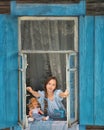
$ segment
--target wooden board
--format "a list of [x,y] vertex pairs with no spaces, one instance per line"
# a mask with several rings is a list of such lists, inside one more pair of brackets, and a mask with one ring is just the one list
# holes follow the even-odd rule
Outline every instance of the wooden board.
[[16,0],[18,4],[19,3],[77,3],[81,0]]
[[87,125],[86,130],[104,130],[104,126],[88,126]]
[[94,65],[94,17],[80,17],[79,22],[80,22],[79,27],[79,42],[80,40],[79,47],[79,58],[80,56],[79,67],[80,72],[79,75],[79,107],[80,108],[79,111],[80,115],[79,115],[80,120],[80,124],[86,125],[87,124],[94,124],[94,119],[93,121],[94,115],[94,97]]
[[104,15],[104,0],[86,0],[86,11],[87,15]]
[[[104,0],[86,0],[86,14],[89,15],[104,15]],[[81,1],[79,0],[49,0],[51,1],[47,0],[16,0],[16,2],[21,4],[21,3],[25,4],[26,3],[51,3],[49,4],[54,3],[58,4],[57,3],[63,4],[68,3],[72,4],[70,3],[78,3]],[[10,1],[12,0],[0,0],[0,14],[10,14]]]
[[10,12],[10,0],[0,0],[0,14],[9,14]]
[[0,110],[1,114],[0,115],[0,129],[7,128],[12,127],[10,126],[15,126],[18,122],[18,53],[17,34],[18,36],[17,27],[18,23],[17,22],[17,18],[12,17],[9,15],[0,15],[0,105],[1,103]]

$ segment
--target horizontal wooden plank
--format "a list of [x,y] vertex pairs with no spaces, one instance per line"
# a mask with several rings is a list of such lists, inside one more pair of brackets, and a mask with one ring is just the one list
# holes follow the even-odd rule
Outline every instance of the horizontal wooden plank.
[[[104,15],[104,0],[86,0],[86,11],[87,15]],[[17,3],[61,3],[59,4],[64,3],[77,3],[81,1],[79,0],[16,0]],[[4,13],[9,14],[10,12],[10,0],[0,0],[0,14],[6,14]]]
[[87,15],[104,15],[104,0],[87,0],[86,7],[86,11]]
[[104,126],[88,126],[87,125],[86,130],[104,130]]
[[104,2],[104,0],[85,0],[89,3],[99,3]]
[[68,15],[72,16],[76,16],[85,15],[86,11],[85,8],[84,4],[85,6],[85,1],[83,1],[81,0],[80,3],[72,4],[47,4],[43,3],[45,4],[17,4],[14,2],[11,3],[11,14],[21,16],[25,15],[24,16],[28,15],[29,16],[34,16],[32,15],[37,16],[70,16]]
[[3,4],[9,4],[11,0],[0,0],[0,5]]
[[77,3],[81,0],[16,0],[17,3]]
[[10,14],[10,0],[0,0],[0,14]]

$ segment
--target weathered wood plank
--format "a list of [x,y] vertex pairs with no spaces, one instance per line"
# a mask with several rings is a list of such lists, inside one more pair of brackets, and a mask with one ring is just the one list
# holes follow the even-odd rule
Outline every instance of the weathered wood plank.
[[[5,35],[5,17],[4,16],[0,16],[0,104],[2,104],[0,107],[0,114],[1,112],[0,117],[0,128],[4,127],[5,125],[6,115],[5,117],[3,113],[5,113],[6,109],[6,105],[5,101],[6,97],[5,91],[6,87],[6,81],[7,83],[6,78],[6,63],[7,65],[6,60],[6,53],[5,52],[6,48],[6,44],[4,39]],[[4,84],[5,82],[5,86]]]
[[95,19],[95,99],[94,99],[95,104],[94,108],[95,106],[94,110],[95,116],[95,124],[98,125],[104,125],[104,16],[96,16]]
[[86,130],[104,130],[104,126],[88,126],[87,125]]
[[77,3],[81,0],[16,0],[17,3]]
[[87,0],[86,3],[86,11],[87,15],[104,15],[104,0]]
[[[18,27],[17,28],[18,24],[17,18],[12,17],[9,15],[0,15],[0,104],[2,104],[0,107],[0,113],[1,111],[0,118],[0,129],[3,128],[8,128],[17,124],[18,122],[18,55],[17,51],[18,53],[17,35],[18,35],[17,31]],[[5,117],[4,115],[5,112]]]
[[[104,0],[99,0],[101,1],[95,0],[86,0],[86,11],[87,15],[104,15]],[[61,3],[59,4],[70,3],[70,4],[73,3],[78,3],[81,1],[79,0],[49,0],[51,1],[47,0],[16,0],[17,3]],[[0,0],[0,14],[9,14],[10,12],[10,0]]]
[[[7,77],[6,96],[6,100],[7,104],[6,105],[7,109],[6,112],[7,110],[6,116],[7,114],[6,120],[7,118],[7,125],[11,124],[16,125],[18,120],[18,114],[16,114],[18,111],[17,106],[18,108],[18,44],[17,40],[18,42],[18,36],[17,38],[18,33],[17,31],[18,27],[18,23],[17,18],[14,18],[8,15],[7,14],[6,20],[7,24],[6,22],[6,28],[7,32],[6,36],[7,48],[6,47],[7,51]],[[15,95],[15,97],[12,96]],[[8,109],[9,108],[11,109]]]
[[0,0],[0,14],[9,14],[10,12],[10,0]]
[[79,88],[80,92],[79,96],[80,102],[79,106],[80,110],[79,109],[80,117],[80,124],[84,125],[89,124],[94,124],[94,119],[93,121],[94,115],[94,98],[93,100],[94,92],[94,76],[93,78],[94,68],[93,70],[94,66],[94,17],[80,17],[79,23],[80,21],[79,28],[80,26],[79,30],[80,34],[79,32],[79,51],[80,49],[79,54],[80,59],[79,66],[80,73],[79,78]]
[[66,5],[62,4],[16,4],[16,2],[14,1],[11,2],[11,14],[13,15],[24,16],[22,15],[26,16],[25,15],[31,16],[35,15],[33,16],[70,16],[68,15],[73,16],[75,16],[84,15],[86,11],[85,10],[85,1],[81,0],[80,3],[72,4],[64,4]]

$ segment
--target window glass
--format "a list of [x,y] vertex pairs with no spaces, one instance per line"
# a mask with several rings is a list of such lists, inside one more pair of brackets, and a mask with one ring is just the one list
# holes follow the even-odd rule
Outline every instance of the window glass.
[[21,36],[22,50],[57,50],[55,51],[62,50],[74,50],[74,20],[42,20],[38,21],[40,20],[32,21],[27,20],[25,21],[21,21]]

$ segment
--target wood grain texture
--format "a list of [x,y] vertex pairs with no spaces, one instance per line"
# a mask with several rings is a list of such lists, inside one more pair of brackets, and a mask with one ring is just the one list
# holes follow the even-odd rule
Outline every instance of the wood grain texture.
[[0,113],[1,111],[0,120],[0,129],[3,128],[7,128],[11,126],[16,125],[18,121],[18,55],[17,50],[18,52],[17,35],[17,19],[12,17],[9,15],[0,15],[0,104],[2,104],[0,107]]
[[81,0],[16,0],[17,3],[77,3]]
[[104,0],[86,0],[86,11],[87,15],[104,15]]
[[79,111],[80,115],[79,116],[80,120],[80,124],[84,125],[89,124],[94,124],[94,119],[93,121],[94,115],[94,97],[94,65],[94,17],[80,17],[79,32],[79,60],[80,58],[79,65],[79,71],[80,69],[79,78],[79,96],[80,102],[79,106],[80,110]]
[[[104,50],[103,52],[104,44],[104,37],[103,33],[104,29],[104,16],[97,16],[93,18],[92,16],[91,16],[83,18],[82,16],[80,23],[81,23],[80,29],[83,31],[80,36],[80,65],[78,66],[82,66],[79,68],[80,72],[80,89],[79,87],[80,93],[80,123],[83,124],[87,124],[98,125],[103,126],[104,124],[104,101],[103,94],[104,96],[104,77],[103,79],[104,71]],[[93,129],[95,130],[99,130],[98,127],[97,129]],[[84,31],[83,29],[84,27]],[[90,54],[90,58],[89,56]]]
[[[104,15],[104,0],[98,0],[100,1],[96,0],[86,0],[86,14],[89,15]],[[48,3],[53,4],[51,3],[58,4],[56,3],[61,4],[65,4],[70,3],[70,4],[74,3],[78,3],[81,1],[79,0],[49,0],[51,1],[47,0],[16,0],[17,5],[18,4],[21,4],[32,3],[30,4],[35,3],[46,3],[50,4]],[[10,1],[12,0],[0,0],[0,14],[10,14]]]
[[87,125],[86,130],[104,130],[104,126],[88,126]]
[[95,99],[94,103],[95,101],[95,107],[94,111],[95,115],[95,124],[98,125],[104,125],[104,16],[96,16],[95,19],[95,91],[94,89],[95,93],[94,95],[95,95],[94,101]]
[[5,35],[5,17],[3,16],[1,17],[0,15],[0,28],[3,28],[1,29],[0,30],[0,104],[2,104],[0,107],[0,113],[1,111],[0,120],[0,128],[4,127],[6,122],[5,123],[6,119],[6,115],[5,117],[4,114],[6,111],[6,107],[5,103],[6,97],[5,88],[6,90],[6,83],[5,85],[3,84],[7,82],[5,82],[6,80],[6,64],[7,66],[6,61],[6,51],[5,53],[6,49],[6,44],[4,39]]
[[72,4],[15,4],[17,3],[13,1],[11,4],[11,14],[13,15],[24,16],[22,15],[26,16],[25,15],[31,16],[35,15],[33,16],[70,16],[68,15],[73,16],[77,16],[86,14],[85,13],[85,1],[81,0],[80,3]]
[[0,0],[0,14],[10,14],[10,0]]

